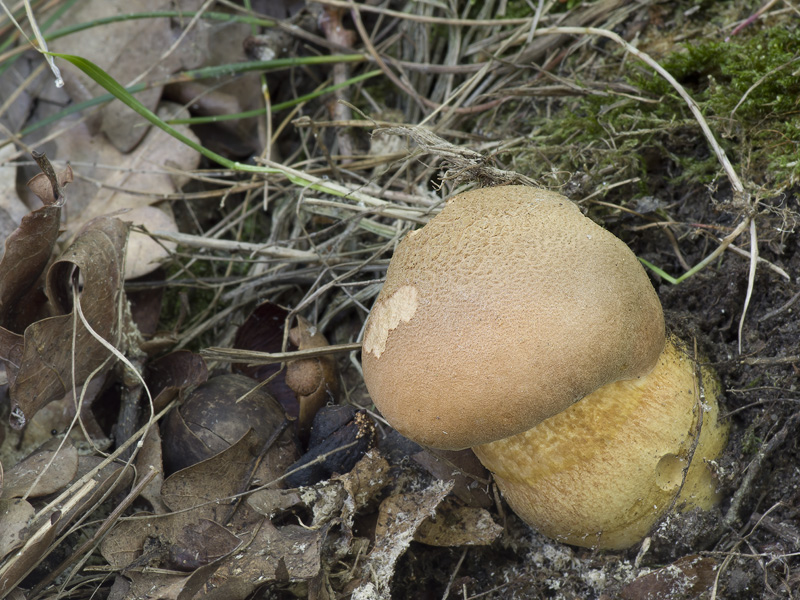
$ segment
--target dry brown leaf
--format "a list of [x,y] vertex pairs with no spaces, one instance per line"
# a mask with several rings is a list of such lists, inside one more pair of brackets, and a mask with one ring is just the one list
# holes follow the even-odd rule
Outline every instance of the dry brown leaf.
[[299,490],[293,489],[263,489],[252,493],[247,496],[247,502],[249,506],[259,513],[268,518],[272,518],[277,514],[289,508],[303,503]]
[[156,598],[160,600],[177,600],[179,594],[184,588],[189,576],[183,573],[146,572],[127,572],[125,576],[121,575],[117,577],[107,600],[129,600],[133,598]]
[[[9,465],[14,464],[56,436],[68,431],[68,436],[72,443],[79,447],[89,445],[105,451],[112,443],[95,419],[91,404],[104,392],[107,377],[97,377],[78,390],[77,397],[83,397],[83,403],[80,408],[80,424],[74,423],[76,412],[75,400],[71,393],[62,398],[53,401],[37,411],[22,430],[9,429],[6,433],[6,438],[0,446],[0,459]],[[89,435],[90,439],[86,438],[85,433]]]
[[138,480],[150,472],[151,466],[156,473],[141,492],[140,497],[149,502],[155,514],[165,514],[170,511],[161,498],[161,490],[164,480],[160,429],[156,426],[152,426],[148,430],[143,439],[141,448],[136,456],[136,470],[139,475]]
[[620,592],[620,598],[624,600],[689,600],[702,597],[710,590],[714,583],[719,566],[717,561],[713,558],[696,555],[688,555],[680,558],[670,565],[661,568],[641,576],[625,586]]
[[154,410],[159,411],[165,407],[187,387],[196,386],[208,380],[208,371],[206,363],[202,357],[189,351],[182,350],[168,354],[149,363],[146,372],[146,380],[154,399]]
[[[194,115],[199,116],[230,115],[263,108],[264,101],[260,73],[252,72],[239,74],[226,82],[218,80],[197,80],[174,83],[165,89],[165,96],[181,105],[190,106]],[[229,157],[245,157],[262,152],[265,144],[265,133],[262,119],[253,117],[245,119],[223,120],[218,122],[198,125],[195,129],[210,149]],[[232,64],[250,61],[254,58],[246,54],[244,48],[246,38],[252,34],[250,26],[244,23],[226,22],[208,22],[208,43],[204,49],[209,53],[206,65]],[[291,40],[283,42],[289,46]],[[266,3],[267,7],[275,2]],[[268,28],[273,31],[278,28]]]
[[188,525],[181,530],[177,538],[169,549],[169,568],[189,572],[193,572],[214,562],[224,557],[240,546],[241,540],[227,529],[221,525],[206,519],[201,519],[196,523]]
[[241,544],[241,539],[221,525],[198,517],[196,510],[156,516],[137,515],[137,518],[122,520],[103,541],[100,548],[102,554],[112,567],[130,572],[131,578],[136,581],[134,571],[142,567],[154,567],[159,569],[185,572],[190,571],[198,575],[202,584],[221,561]]
[[414,540],[432,546],[454,547],[468,545],[491,545],[503,531],[503,527],[495,523],[487,510],[463,506],[453,506],[442,504],[437,509],[434,517],[430,517],[421,523],[414,535]]
[[[159,268],[175,249],[176,244],[171,242],[157,241],[147,235],[134,231],[130,237],[126,259],[125,280],[134,279],[150,273]],[[121,220],[136,225],[142,226],[148,231],[163,231],[177,233],[178,229],[174,217],[163,210],[154,206],[142,206],[118,215]]]
[[[63,196],[64,190],[67,184],[72,183],[74,175],[70,165],[68,163],[66,168],[55,175],[56,183],[56,187],[60,188],[58,191],[53,189],[53,183],[46,173],[38,173],[27,182],[27,186],[42,202],[44,206],[59,205],[63,205],[66,200]],[[34,157],[38,161],[42,157],[46,162],[46,157],[37,155],[34,151]]]
[[26,501],[18,498],[0,500],[0,560],[23,544],[31,520],[35,514],[35,509]]
[[76,385],[81,385],[88,375],[113,356],[107,348],[92,335],[73,313],[72,296],[73,276],[77,267],[83,281],[83,288],[80,298],[83,315],[96,334],[113,344],[120,345],[117,335],[120,329],[118,321],[121,313],[123,259],[128,227],[116,218],[99,218],[88,224],[75,241],[48,270],[46,291],[53,316],[26,327],[21,356],[3,356],[7,362],[14,426],[20,427],[44,405],[65,395],[70,389],[74,372]]
[[372,449],[363,457],[349,473],[337,477],[336,479],[343,482],[345,489],[354,501],[349,508],[353,511],[350,518],[370,501],[387,485],[392,482],[389,470],[389,465],[385,458],[376,450]]
[[[79,212],[70,211],[68,227],[73,232],[80,224],[98,216],[111,214],[161,202],[164,195],[175,193],[189,180],[186,174],[198,166],[200,158],[198,153],[160,129],[151,128],[138,147],[128,154],[118,152],[100,140],[73,138],[59,143],[59,154],[73,158],[73,152],[84,156],[83,161],[93,157],[106,167],[101,171],[94,171],[90,176],[101,181],[105,187],[88,196],[88,204],[78,208]],[[188,112],[175,105],[167,103],[158,108],[157,114],[164,119],[189,117]],[[198,139],[187,126],[175,126],[182,134],[199,143]]]
[[193,582],[187,583],[187,588],[178,600],[189,600],[193,598],[208,600],[242,600],[248,596],[258,587],[270,581],[284,582],[309,580],[320,571],[322,546],[325,536],[325,530],[311,530],[295,525],[288,525],[277,529],[269,520],[264,520],[251,543],[241,550],[226,558],[214,572],[202,582],[197,573],[192,575]]
[[220,523],[228,522],[236,503],[230,497],[245,490],[261,445],[257,434],[251,428],[240,440],[222,452],[206,460],[175,473],[166,479],[162,488],[162,499],[169,508],[175,511],[196,508],[192,513],[195,519],[204,518]]
[[74,477],[78,469],[78,454],[76,448],[68,441],[59,449],[59,439],[54,439],[6,472],[4,476],[3,484],[2,497],[6,499],[25,496],[38,497],[50,494],[58,491],[65,487]]
[[[31,189],[43,201],[43,206],[24,216],[20,224],[5,241],[5,251],[0,262],[0,325],[14,333],[20,334],[32,320],[33,316],[44,303],[45,297],[37,290],[33,289],[51,258],[59,232],[62,203],[55,198],[49,182],[44,175],[40,174],[30,181]],[[72,179],[72,171],[68,169],[58,177],[65,184]]]
[[450,451],[441,450],[425,449],[411,456],[412,460],[423,467],[436,478],[443,479],[454,479],[452,494],[461,500],[465,505],[473,507],[488,508],[494,504],[494,500],[489,491],[489,472],[480,462],[471,450]]

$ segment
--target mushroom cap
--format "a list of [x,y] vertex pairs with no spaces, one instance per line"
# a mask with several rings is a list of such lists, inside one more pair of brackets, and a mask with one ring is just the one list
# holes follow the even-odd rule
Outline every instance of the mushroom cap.
[[426,226],[407,235],[397,247],[388,270],[386,280],[366,323],[362,359],[365,381],[371,397],[385,418],[402,434],[421,444],[444,449],[465,448],[522,433],[605,384],[645,376],[655,365],[666,341],[661,305],[644,270],[631,250],[620,240],[581,214],[577,206],[562,195],[525,186],[505,186],[475,190],[455,196]]
[[[696,376],[697,366],[681,345],[670,339],[655,369],[645,378],[633,381],[621,381],[602,387],[565,410],[524,433],[472,449],[490,471],[513,511],[540,532],[566,544],[607,549],[623,549],[638,543],[673,506],[681,512],[694,508],[709,509],[719,501],[718,483],[709,463],[721,454],[727,441],[728,426],[720,422],[718,404],[719,384],[710,370],[702,369],[702,388]],[[702,411],[702,427],[697,426]]]

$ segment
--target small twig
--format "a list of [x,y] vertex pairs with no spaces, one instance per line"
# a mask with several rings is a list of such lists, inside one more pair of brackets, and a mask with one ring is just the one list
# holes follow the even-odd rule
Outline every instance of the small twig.
[[236,349],[212,347],[204,349],[200,351],[201,356],[207,360],[212,361],[238,363],[245,363],[249,365],[262,365],[273,364],[293,360],[315,358],[331,354],[361,350],[362,343],[350,343],[303,350],[271,353]]
[[791,364],[800,362],[800,355],[789,355],[791,356],[777,357],[763,357],[759,358],[755,357],[745,358],[740,361],[742,364],[754,366],[755,365],[768,365]]
[[743,29],[754,22],[763,14],[777,2],[777,0],[768,0],[761,8],[734,28],[730,35],[725,38],[725,42],[729,42],[731,38],[739,33]]
[[733,528],[740,519],[744,504],[751,494],[755,481],[760,474],[765,464],[778,448],[782,446],[790,432],[794,432],[800,420],[800,412],[796,412],[788,418],[779,432],[760,448],[754,459],[750,464],[745,475],[734,494],[729,508],[723,519],[722,524],[725,528]]
[[776,316],[789,309],[793,305],[800,299],[800,291],[798,291],[791,299],[779,308],[769,312],[762,316],[759,320],[759,322],[763,322]]
[[116,523],[121,515],[138,497],[142,491],[158,473],[152,465],[149,472],[142,479],[112,511],[102,524],[94,533],[91,538],[86,541],[66,559],[45,577],[30,593],[28,597],[33,597],[40,592],[69,567],[74,565],[72,573],[76,573],[89,558],[91,549],[98,544],[107,531]]
[[467,545],[464,549],[451,575],[447,586],[442,596],[442,600],[447,600],[453,583],[454,583],[456,576],[466,557],[469,548]]
[[134,231],[140,231],[154,238],[173,242],[188,247],[231,252],[240,252],[251,255],[259,255],[282,260],[303,262],[308,261],[318,262],[318,257],[315,253],[311,252],[271,245],[242,242],[232,240],[216,239],[207,237],[168,231],[150,231],[144,228],[134,227]]
[[[756,259],[759,264],[764,264],[769,269],[776,273],[788,281],[791,281],[791,276],[783,269],[758,255]],[[731,243],[728,247],[733,252],[747,258],[751,258],[752,256],[751,252],[746,251]]]

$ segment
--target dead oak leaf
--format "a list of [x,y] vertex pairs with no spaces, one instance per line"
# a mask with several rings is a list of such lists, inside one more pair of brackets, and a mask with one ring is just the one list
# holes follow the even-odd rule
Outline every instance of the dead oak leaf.
[[[19,225],[5,240],[5,250],[0,261],[0,325],[12,332],[19,333],[31,322],[32,315],[44,302],[45,298],[33,289],[51,258],[58,236],[63,201],[55,197],[51,184],[44,174],[39,174],[29,181],[28,186],[43,201],[43,206],[25,215]],[[59,183],[63,186],[72,181],[72,171],[70,167],[58,174]]]
[[84,282],[78,298],[85,321],[97,335],[124,352],[119,339],[124,261],[128,227],[116,218],[102,217],[87,224],[72,244],[50,268],[47,273],[46,292],[51,317],[30,324],[21,336],[12,337],[5,331],[0,339],[7,344],[14,341],[10,348],[0,348],[7,365],[12,411],[12,425],[19,428],[36,412],[51,401],[64,396],[73,387],[73,371],[76,385],[82,384],[88,376],[113,355],[87,328],[75,312],[73,291],[79,278]]

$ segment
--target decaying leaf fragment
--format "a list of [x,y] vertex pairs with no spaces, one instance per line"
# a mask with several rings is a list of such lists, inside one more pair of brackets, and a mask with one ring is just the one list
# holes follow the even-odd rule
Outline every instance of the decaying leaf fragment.
[[[38,174],[28,184],[32,191],[42,200],[43,206],[25,215],[16,230],[11,233],[5,241],[5,250],[0,261],[0,326],[14,333],[21,333],[45,301],[44,296],[32,289],[40,278],[50,260],[58,237],[63,199],[57,198],[45,174]],[[71,168],[67,167],[65,171],[58,174],[59,183],[63,186],[70,182],[73,176]]]
[[503,528],[494,522],[489,512],[484,509],[465,506],[453,506],[443,502],[437,509],[435,515],[422,522],[414,535],[414,540],[428,545],[450,547],[480,545],[490,545],[502,533]]
[[[104,363],[113,364],[113,355],[95,336],[99,336],[123,352],[120,330],[124,256],[128,227],[116,218],[102,217],[88,223],[72,244],[48,270],[45,290],[50,317],[29,324],[21,336],[5,330],[0,338],[0,358],[6,362],[12,403],[12,426],[22,427],[28,419],[47,403],[63,396],[75,385],[80,386],[90,374]],[[82,288],[78,296],[81,311],[87,324],[95,333],[90,332],[77,313],[73,295],[74,288]]]
[[5,499],[20,497],[38,497],[54,493],[60,490],[72,480],[78,469],[78,454],[76,449],[68,440],[63,446],[59,447],[58,440],[54,439],[7,471],[4,477],[1,496]]
[[405,551],[412,540],[415,532],[424,519],[434,514],[436,508],[453,487],[453,481],[438,480],[420,492],[392,494],[381,503],[375,536],[375,544],[368,556],[362,571],[364,575],[361,583],[352,596],[352,600],[388,600],[391,596],[390,586],[396,562]]
[[21,546],[24,542],[30,521],[35,516],[35,510],[30,503],[19,498],[2,498],[0,502],[0,537],[0,559],[4,558],[13,550]]

